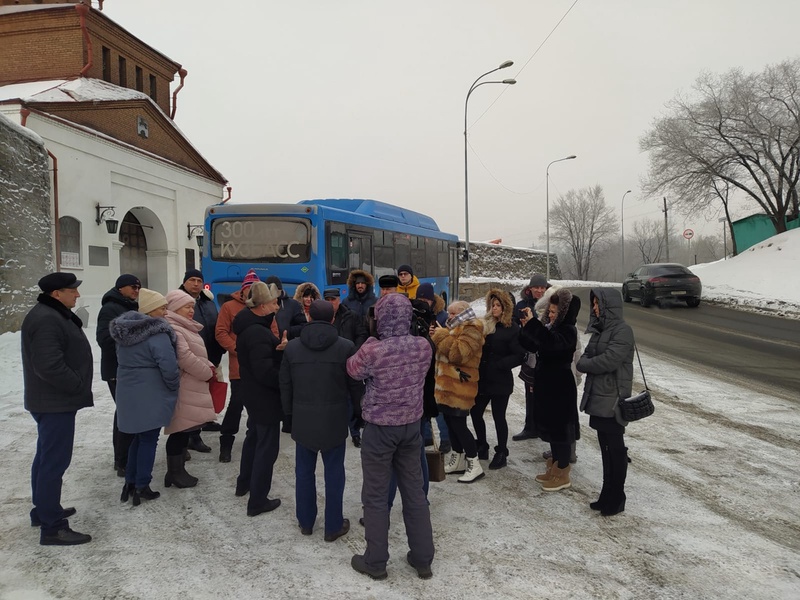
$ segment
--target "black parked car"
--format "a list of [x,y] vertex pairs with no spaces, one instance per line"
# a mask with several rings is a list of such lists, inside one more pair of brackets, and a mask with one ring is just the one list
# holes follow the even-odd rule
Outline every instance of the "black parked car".
[[622,294],[625,302],[629,302],[636,297],[644,307],[667,300],[685,301],[689,307],[696,307],[700,304],[702,287],[700,279],[687,268],[677,263],[655,263],[641,266],[628,276],[622,287]]

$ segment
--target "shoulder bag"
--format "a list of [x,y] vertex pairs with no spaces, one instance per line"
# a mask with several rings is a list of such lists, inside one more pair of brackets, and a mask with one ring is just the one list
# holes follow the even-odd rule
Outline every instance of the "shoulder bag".
[[645,377],[637,346],[634,344],[636,354],[643,380],[645,390],[628,398],[620,399],[619,404],[622,419],[629,422],[643,419],[653,414],[655,409],[649,388],[647,386]]

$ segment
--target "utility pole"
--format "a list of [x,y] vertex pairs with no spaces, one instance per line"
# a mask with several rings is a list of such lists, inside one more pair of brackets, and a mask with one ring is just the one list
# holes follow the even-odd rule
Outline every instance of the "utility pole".
[[663,209],[665,221],[664,222],[665,247],[666,255],[666,262],[670,262],[669,249],[669,244],[668,213],[666,197],[663,198],[664,207]]

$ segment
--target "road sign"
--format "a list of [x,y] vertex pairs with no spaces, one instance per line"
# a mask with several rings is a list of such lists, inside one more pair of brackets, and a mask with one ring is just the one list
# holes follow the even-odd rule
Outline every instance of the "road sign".
[[691,240],[694,235],[694,233],[692,229],[685,229],[683,233],[683,237],[688,240]]

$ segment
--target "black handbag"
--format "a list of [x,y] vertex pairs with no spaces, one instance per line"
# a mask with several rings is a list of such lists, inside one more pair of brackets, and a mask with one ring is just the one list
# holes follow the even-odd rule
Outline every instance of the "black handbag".
[[620,399],[618,404],[622,419],[629,422],[643,419],[653,414],[655,410],[650,391],[647,386],[641,361],[636,344],[634,346],[642,375],[645,390],[628,398]]

